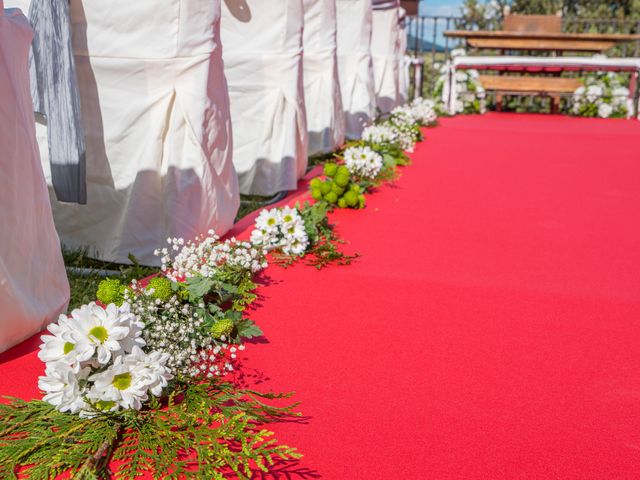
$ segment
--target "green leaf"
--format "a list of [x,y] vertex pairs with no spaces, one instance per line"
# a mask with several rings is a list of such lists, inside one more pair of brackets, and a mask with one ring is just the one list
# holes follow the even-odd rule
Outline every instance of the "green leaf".
[[[255,476],[256,469],[266,472],[275,459],[286,461],[302,457],[295,449],[275,442],[272,431],[261,428],[259,424],[300,416],[293,410],[297,404],[280,407],[269,406],[264,400],[291,398],[291,394],[261,393],[249,390],[239,390],[234,384],[217,382],[178,384],[168,397],[154,404],[155,408],[100,415],[92,419],[83,419],[75,415],[59,412],[43,401],[26,402],[16,399],[0,406],[0,479],[16,478],[15,470],[31,480],[47,480],[69,472],[72,478],[91,480],[114,478],[133,480],[146,473],[155,479],[188,478],[225,479],[232,470],[240,480]],[[112,461],[118,464],[116,471],[110,473],[108,465]]]
[[262,336],[263,334],[262,330],[251,320],[246,318],[243,318],[236,322],[236,328],[238,332],[238,337],[249,339]]
[[209,293],[215,283],[214,279],[198,275],[187,278],[185,282],[187,291],[189,295],[191,301],[196,301],[204,297],[208,293]]

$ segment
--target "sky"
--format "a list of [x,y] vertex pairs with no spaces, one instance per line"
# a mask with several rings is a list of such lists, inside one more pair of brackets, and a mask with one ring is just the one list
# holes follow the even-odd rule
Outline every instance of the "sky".
[[[464,0],[420,0],[420,9],[419,13],[422,15],[439,16],[460,16],[460,7]],[[433,34],[433,27],[430,23],[426,23],[424,30],[424,38],[431,41]],[[442,36],[443,24],[441,22],[436,39],[436,44],[444,45],[444,37]]]
[[432,15],[455,16],[459,15],[460,7],[464,1],[461,0],[420,0],[420,14]]

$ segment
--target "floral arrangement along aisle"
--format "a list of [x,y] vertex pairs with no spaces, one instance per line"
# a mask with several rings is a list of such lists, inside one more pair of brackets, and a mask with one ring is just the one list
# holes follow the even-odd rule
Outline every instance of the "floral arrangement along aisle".
[[584,79],[584,86],[579,87],[573,94],[573,105],[571,111],[572,114],[578,116],[608,118],[627,118],[632,110],[632,101],[629,97],[629,89],[625,87],[622,76],[613,72],[603,72],[590,75]]
[[[455,110],[456,114],[485,114],[487,109],[486,92],[480,83],[478,70],[461,70],[454,72],[454,78],[456,95]],[[447,109],[442,100],[451,65],[448,63],[444,64],[434,64],[434,68],[440,72],[434,87],[434,97],[438,102],[437,107],[437,112],[441,114],[445,114]],[[451,58],[466,55],[466,51],[460,48],[451,51]]]
[[346,265],[355,257],[343,254],[327,214],[334,208],[364,209],[367,194],[383,182],[396,178],[398,165],[408,165],[407,154],[421,138],[420,127],[437,124],[434,102],[418,99],[409,105],[396,108],[387,117],[366,128],[361,140],[347,144],[324,168],[325,178],[311,180],[311,195],[316,202],[260,211],[248,241],[233,239],[221,240],[213,231],[192,241],[172,237],[156,254],[161,260],[161,274],[150,279],[125,285],[114,279],[103,280],[97,292],[98,303],[90,303],[60,317],[43,338],[38,356],[45,364],[45,373],[38,383],[44,399],[31,401],[12,399],[0,406],[0,478],[50,479],[69,471],[76,478],[136,478],[144,473],[154,478],[196,478],[221,479],[229,475],[249,479],[257,469],[266,472],[277,460],[288,461],[302,456],[293,448],[278,444],[263,423],[296,415],[295,404],[273,407],[265,401],[291,398],[288,393],[262,393],[241,388],[228,377],[238,366],[236,355],[244,349],[243,341],[264,334],[246,315],[246,309],[256,298],[256,275],[272,263],[287,266],[300,259],[319,269],[331,263]]

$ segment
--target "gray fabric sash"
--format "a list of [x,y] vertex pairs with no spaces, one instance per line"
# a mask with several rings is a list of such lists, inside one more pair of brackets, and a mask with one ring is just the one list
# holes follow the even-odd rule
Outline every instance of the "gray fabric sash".
[[29,11],[29,18],[34,34],[30,58],[30,72],[31,88],[35,111],[46,116],[48,127],[48,143],[53,187],[58,201],[86,204],[87,200],[86,187],[86,150],[81,115],[79,95],[72,48],[69,4],[68,0],[32,0]]
[[376,10],[380,10],[398,7],[400,6],[399,0],[374,0],[372,1],[373,9]]

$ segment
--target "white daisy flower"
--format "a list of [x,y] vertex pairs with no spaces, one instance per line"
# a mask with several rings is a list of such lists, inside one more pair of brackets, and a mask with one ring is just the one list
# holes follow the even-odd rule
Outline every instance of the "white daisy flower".
[[77,371],[74,370],[64,361],[48,363],[45,370],[45,376],[40,376],[38,382],[39,389],[45,393],[43,401],[55,406],[58,411],[64,412],[77,413],[86,408],[87,405],[83,398],[85,391],[80,385],[79,381],[86,379],[91,369],[87,368]]
[[119,408],[141,410],[143,402],[148,401],[148,392],[150,385],[149,377],[145,375],[146,371],[138,363],[135,359],[128,360],[131,355],[117,357],[109,368],[103,372],[95,374],[88,378],[94,384],[88,394],[88,398],[93,402],[113,403]]
[[283,225],[288,225],[294,223],[300,219],[297,210],[289,207],[285,205],[280,212],[279,217]]
[[[279,209],[263,210],[256,221],[255,228],[251,235],[251,241],[254,245],[262,247],[269,250],[276,249],[280,249],[286,254],[293,254],[298,255],[304,253],[308,245],[308,237],[304,227],[304,222],[296,208],[284,207]],[[269,229],[262,228],[269,219],[277,219],[271,224]],[[295,249],[291,248],[295,242]]]
[[167,387],[168,383],[173,377],[166,365],[170,357],[169,353],[154,351],[146,355],[140,348],[135,346],[131,354],[124,358],[124,363],[135,365],[136,374],[146,378],[149,391],[156,397],[160,396],[163,390]]
[[280,213],[278,209],[263,209],[260,213],[255,222],[257,228],[266,232],[271,232],[276,230],[280,221]]
[[76,344],[72,335],[73,331],[67,316],[61,313],[57,323],[50,324],[47,329],[52,335],[43,335],[41,338],[43,342],[40,346],[40,351],[37,353],[40,360],[46,363],[60,361],[64,360],[69,365],[74,364],[78,365],[77,356]]
[[72,335],[79,360],[86,361],[92,358],[96,353],[98,362],[102,365],[106,365],[111,359],[113,355],[118,355],[130,350],[135,345],[145,345],[144,341],[141,336],[143,326],[130,311],[126,302],[120,310],[114,303],[109,305],[104,309],[92,302],[72,311],[70,322],[72,329]]
[[349,147],[344,152],[345,165],[354,176],[373,180],[378,176],[383,166],[383,160],[382,156],[366,145],[362,147]]

